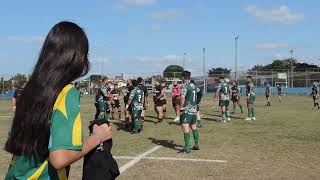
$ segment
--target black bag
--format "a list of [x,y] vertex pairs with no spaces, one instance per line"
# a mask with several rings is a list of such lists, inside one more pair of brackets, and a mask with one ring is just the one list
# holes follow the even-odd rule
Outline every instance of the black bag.
[[[120,174],[117,162],[116,162],[111,153],[112,143],[112,139],[109,140],[104,142],[103,143],[103,150],[100,150],[100,145],[99,145],[95,148],[85,155],[84,159],[83,168],[83,174],[82,179],[85,180],[112,180],[119,176]],[[92,133],[94,124],[95,125],[101,125],[102,123],[96,120],[91,122],[89,126],[90,134]]]

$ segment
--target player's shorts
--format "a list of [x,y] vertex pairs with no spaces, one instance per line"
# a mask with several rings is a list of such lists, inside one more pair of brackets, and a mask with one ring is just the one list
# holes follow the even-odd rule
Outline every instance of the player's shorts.
[[167,103],[166,99],[161,100],[163,101],[163,105],[166,105]]
[[110,111],[108,102],[104,101],[99,101],[98,103],[97,101],[98,108],[100,112],[109,112]]
[[240,97],[234,96],[232,96],[231,100],[234,102],[240,101]]
[[155,99],[154,104],[156,107],[160,107],[164,105],[163,102],[163,100],[156,100]]
[[181,113],[180,118],[180,124],[188,124],[192,125],[196,123],[197,119],[197,115],[195,114],[189,114],[184,111],[184,112]]
[[220,100],[219,103],[220,106],[229,106],[229,100]]
[[133,120],[136,120],[140,118],[141,116],[142,110],[131,110],[131,116]]
[[255,95],[250,95],[249,97],[248,95],[247,103],[250,104],[254,104],[255,102]]
[[270,95],[265,95],[267,99],[268,97],[269,99]]
[[180,104],[180,99],[172,99],[172,103],[173,107],[179,106]]
[[113,108],[121,108],[120,101],[118,100],[114,100],[113,104],[112,105]]

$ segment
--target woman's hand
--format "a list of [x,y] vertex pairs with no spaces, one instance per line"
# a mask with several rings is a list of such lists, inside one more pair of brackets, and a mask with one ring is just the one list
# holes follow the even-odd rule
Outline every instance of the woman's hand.
[[109,128],[108,124],[103,124],[99,126],[98,125],[94,125],[93,130],[93,135],[97,135],[100,139],[101,143],[102,142],[106,141],[112,138],[112,131],[110,127]]

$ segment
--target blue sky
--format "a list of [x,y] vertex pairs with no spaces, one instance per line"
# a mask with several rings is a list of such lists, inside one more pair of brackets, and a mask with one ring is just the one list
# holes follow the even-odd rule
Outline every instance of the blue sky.
[[264,1],[242,0],[226,0],[222,1],[212,0],[101,0],[82,1],[70,0],[41,1],[37,0],[31,1],[3,0],[0,6],[0,73],[30,73],[39,53],[43,40],[50,29],[55,23],[64,20],[74,21],[84,28],[90,41],[90,59],[92,63],[91,73],[101,73],[101,60],[105,61],[104,71],[109,74],[126,73],[137,73],[160,72],[169,64],[182,64],[183,55],[186,51],[186,68],[194,72],[202,72],[202,47],[206,48],[207,67],[221,67],[234,68],[235,35],[240,35],[238,45],[240,70],[249,68],[255,64],[265,64],[274,59],[288,57],[290,49],[294,49],[294,56],[302,61],[317,64],[320,57],[319,46],[319,39],[320,25],[318,19],[320,15],[320,1],[314,0],[272,0]]

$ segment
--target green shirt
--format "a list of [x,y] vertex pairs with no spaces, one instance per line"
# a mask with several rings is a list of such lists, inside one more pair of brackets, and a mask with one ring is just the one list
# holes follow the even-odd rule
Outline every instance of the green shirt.
[[134,88],[130,93],[129,99],[132,101],[132,109],[135,110],[143,110],[144,94],[144,92],[138,87],[134,87]]
[[[75,87],[71,85],[67,85],[60,93],[54,104],[51,120],[50,134],[48,150],[50,151],[59,150],[72,150],[81,151],[82,149],[83,136],[81,124],[80,109],[79,105],[80,97],[80,93]],[[18,179],[29,180],[66,180],[68,177],[70,166],[68,166],[58,171],[54,169],[48,160],[41,162],[38,158],[34,157],[22,156],[14,156],[5,179],[8,180],[14,180]]]
[[[247,95],[249,95],[255,95],[254,90],[254,86],[253,82],[249,82],[251,83],[247,83],[247,93],[246,91]],[[250,90],[252,89],[252,93],[250,94]]]
[[194,84],[189,82],[184,84],[181,87],[181,96],[184,96],[185,98],[184,106],[186,114],[196,115],[197,111],[197,98],[196,93],[197,95],[197,90]]
[[317,96],[319,92],[319,90],[317,86],[313,86],[312,88],[312,92],[311,93],[313,97],[317,97]]
[[219,90],[220,100],[228,100],[230,99],[230,95],[229,97],[231,90],[230,85],[228,83],[224,82],[223,82],[219,84],[218,88]]

